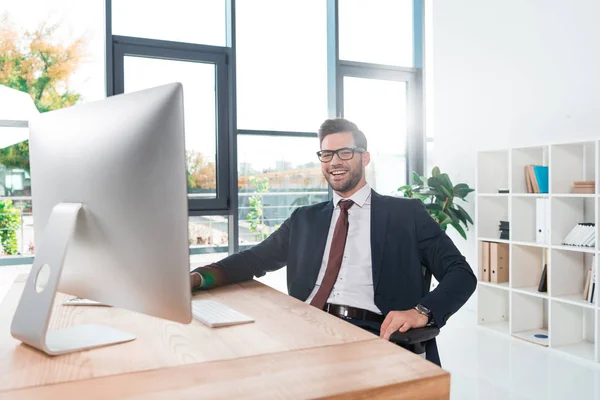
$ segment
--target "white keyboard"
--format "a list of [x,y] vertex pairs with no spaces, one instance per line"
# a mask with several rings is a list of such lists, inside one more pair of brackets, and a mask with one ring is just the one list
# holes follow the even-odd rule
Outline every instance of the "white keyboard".
[[210,300],[194,300],[192,303],[192,312],[194,319],[198,320],[210,327],[216,327],[241,324],[253,322],[255,320],[223,304]]

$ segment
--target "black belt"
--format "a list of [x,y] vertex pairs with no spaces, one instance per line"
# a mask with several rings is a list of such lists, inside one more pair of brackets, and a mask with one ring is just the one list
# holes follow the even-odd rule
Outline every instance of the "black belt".
[[353,319],[369,321],[378,322],[380,323],[384,321],[384,317],[383,316],[370,311],[359,308],[341,305],[327,303],[324,307],[324,311],[344,319]]

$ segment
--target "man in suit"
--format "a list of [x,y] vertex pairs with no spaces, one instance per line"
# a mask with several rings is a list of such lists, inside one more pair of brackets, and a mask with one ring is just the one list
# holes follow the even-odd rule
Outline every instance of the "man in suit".
[[[287,281],[289,294],[318,308],[342,318],[387,340],[393,332],[434,325],[441,328],[447,321],[468,299],[475,290],[476,279],[470,267],[453,243],[425,209],[420,200],[382,196],[371,189],[365,180],[365,169],[370,161],[366,137],[353,122],[340,118],[326,120],[321,126],[318,133],[322,149],[317,154],[321,162],[323,174],[333,190],[333,200],[296,209],[282,225],[264,241],[250,249],[230,256],[216,263],[192,271],[192,288],[208,289],[229,283],[250,280],[287,265]],[[427,267],[440,283],[431,293],[425,284],[422,266]],[[436,344],[434,339],[426,344],[426,358],[441,366]]]

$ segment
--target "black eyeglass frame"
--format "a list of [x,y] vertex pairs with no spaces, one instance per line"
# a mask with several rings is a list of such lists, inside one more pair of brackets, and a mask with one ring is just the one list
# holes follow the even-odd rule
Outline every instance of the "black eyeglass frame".
[[[323,150],[316,152],[319,159],[322,163],[330,162],[334,157],[335,154],[341,160],[346,161],[351,160],[354,156],[356,152],[363,154],[362,153],[366,152],[366,149],[359,147],[345,147],[335,150]],[[352,153],[349,158],[343,158],[339,155],[341,151],[351,151]],[[325,160],[322,159],[324,153],[331,153],[331,157]]]

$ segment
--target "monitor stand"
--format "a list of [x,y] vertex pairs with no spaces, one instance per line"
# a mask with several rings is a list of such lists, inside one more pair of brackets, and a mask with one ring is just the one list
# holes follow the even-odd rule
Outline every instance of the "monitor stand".
[[13,319],[11,327],[11,333],[14,338],[49,355],[58,355],[135,340],[134,335],[101,325],[83,325],[52,331],[48,331],[49,322],[69,243],[74,233],[78,215],[84,205],[78,203],[60,203],[54,207],[48,221],[42,242],[36,254],[35,259]]

